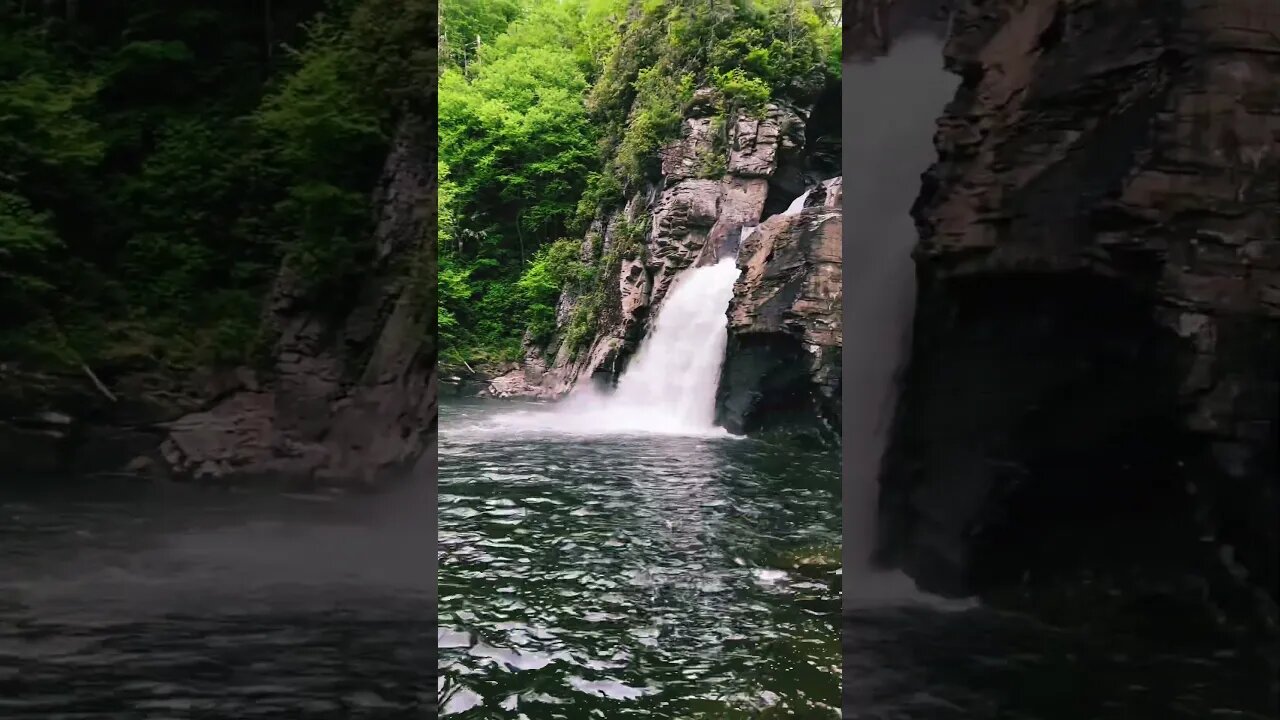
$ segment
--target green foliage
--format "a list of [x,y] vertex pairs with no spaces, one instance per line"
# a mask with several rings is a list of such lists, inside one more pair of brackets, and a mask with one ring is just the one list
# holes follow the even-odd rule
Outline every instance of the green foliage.
[[741,67],[724,72],[718,72],[712,79],[713,84],[720,92],[726,110],[731,113],[736,110],[752,113],[759,113],[771,98],[772,91],[769,85],[762,79],[745,71]]
[[566,329],[563,343],[572,356],[576,356],[593,338],[597,331],[600,317],[600,306],[601,298],[595,293],[581,297],[578,301]]
[[723,115],[718,115],[711,118],[708,130],[712,140],[709,148],[703,151],[698,158],[699,177],[706,179],[719,179],[726,175],[728,160],[727,124]]
[[[372,190],[389,145],[389,130],[406,107],[434,107],[436,5],[428,0],[275,0],[269,4],[189,3],[148,0],[83,9],[76,20],[43,14],[57,5],[0,0],[0,297],[11,310],[0,330],[0,358],[47,362],[202,364],[244,362],[262,339],[259,324],[263,299],[283,261],[307,279],[317,297],[335,297],[343,281],[363,273],[371,253]],[[435,272],[434,242],[407,270],[417,285]]]
[[580,283],[585,276],[585,268],[580,259],[580,243],[569,239],[561,239],[542,247],[516,283],[525,316],[525,325],[531,338],[539,344],[546,344],[556,329],[556,306],[562,290]]
[[506,30],[507,26],[520,15],[521,7],[517,0],[440,0],[440,48],[445,60],[456,67],[468,67],[472,59],[477,55],[479,48]]
[[655,66],[638,72],[634,85],[636,89],[636,109],[630,115],[625,133],[617,151],[615,167],[622,179],[624,190],[633,190],[658,170],[657,151],[661,145],[677,136],[682,122],[684,106],[693,98],[694,76],[689,73],[674,78],[663,67]]
[[618,221],[614,234],[614,246],[611,251],[623,259],[639,259],[646,248],[645,242],[648,236],[651,225],[651,217],[644,216],[635,221],[631,222],[624,220]]
[[624,197],[622,186],[615,174],[611,172],[593,172],[588,175],[583,193],[578,202],[573,227],[583,233],[592,219],[601,214],[606,208],[615,206],[621,203]]
[[803,102],[819,93],[826,83],[839,76],[839,27],[819,14],[814,4],[797,0],[711,0],[692,4],[670,0],[650,0],[632,4],[627,25],[605,63],[601,77],[592,89],[588,104],[597,122],[606,129],[602,154],[627,190],[638,186],[655,171],[654,150],[678,136],[681,118],[694,87],[712,87],[719,91],[722,112],[730,116],[740,111],[759,112],[769,101],[784,100]]
[[55,270],[54,258],[59,254],[63,246],[54,229],[49,214],[36,212],[25,198],[0,191],[0,300],[8,316],[20,318],[35,318],[41,315],[43,308],[56,288],[51,279]]
[[[385,112],[390,108],[405,107],[424,117],[434,114],[436,79],[438,60],[435,42],[439,13],[436,0],[359,0],[351,16],[349,32],[351,75],[365,92],[365,99]],[[510,0],[484,0],[500,5]],[[353,95],[358,93],[357,88],[348,88]]]
[[371,227],[368,196],[387,146],[384,114],[375,107],[377,94],[371,92],[359,70],[365,62],[350,33],[322,21],[312,26],[307,48],[295,56],[299,68],[272,94],[267,97],[253,119],[266,143],[268,158],[283,171],[284,194],[272,208],[272,225],[289,233],[282,237],[290,263],[317,293],[336,287],[361,269],[360,249],[366,246]]
[[519,17],[468,55],[463,68],[456,53],[447,54],[440,75],[438,103],[441,170],[445,177],[440,196],[441,295],[438,315],[443,343],[467,360],[518,358],[524,335],[543,343],[554,329],[554,307],[573,261],[569,241],[554,242],[580,229],[584,191],[595,172],[597,196],[610,191],[599,183],[595,133],[584,104],[593,57],[605,37],[583,15],[607,21],[614,3],[598,1],[556,2],[526,2]]
[[[575,297],[575,310],[559,333],[559,341],[573,353],[587,345],[616,304],[617,275],[624,259],[644,258],[648,218],[615,226],[611,250],[602,256],[599,236],[590,240],[590,261],[584,265],[577,237],[657,175],[659,147],[677,137],[697,88],[712,88],[720,107],[714,131],[723,135],[725,119],[742,112],[760,112],[769,101],[807,101],[838,75],[839,7],[831,2],[823,17],[812,0],[531,0],[484,4],[476,0],[447,0],[441,12],[443,32],[439,97],[441,177],[439,242],[441,289],[438,319],[446,356],[471,363],[518,356],[521,337],[548,348],[556,344],[555,308],[561,292]],[[719,178],[725,171],[724,139],[718,137],[714,151],[699,159],[699,175]]]
[[439,103],[440,153],[456,185],[461,211],[498,225],[506,243],[495,250],[517,258],[524,234],[531,234],[534,245],[562,233],[572,216],[593,156],[592,130],[580,101],[587,84],[572,55],[563,49],[519,47],[512,54],[485,64],[470,82],[457,70],[447,69],[441,74]]

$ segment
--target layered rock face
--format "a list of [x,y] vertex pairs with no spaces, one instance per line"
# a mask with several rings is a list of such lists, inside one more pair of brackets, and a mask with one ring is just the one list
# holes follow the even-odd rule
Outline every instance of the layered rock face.
[[5,393],[0,405],[0,457],[16,472],[126,472],[130,474],[224,483],[261,480],[297,484],[356,484],[373,482],[410,467],[425,450],[428,436],[435,430],[437,396],[434,341],[426,333],[424,312],[433,311],[410,291],[407,271],[418,256],[432,220],[435,187],[434,124],[410,119],[402,124],[393,142],[374,201],[380,212],[374,234],[372,271],[344,298],[315,298],[287,266],[281,271],[268,303],[266,323],[276,339],[266,370],[234,369],[180,379],[127,375],[109,378],[99,389],[90,378],[13,378],[21,393]]
[[176,475],[198,479],[285,478],[323,482],[375,482],[390,473],[405,471],[419,458],[435,422],[437,394],[433,342],[426,334],[424,311],[408,290],[405,272],[424,241],[434,189],[433,126],[410,119],[401,125],[389,154],[375,204],[381,209],[374,235],[375,257],[372,270],[337,314],[298,290],[300,284],[288,266],[283,269],[271,298],[269,322],[277,333],[273,366],[262,382],[245,385],[206,411],[188,415],[172,423],[159,452],[166,470]]
[[732,432],[745,433],[784,426],[791,430],[812,428],[828,438],[839,438],[841,423],[842,277],[842,215],[839,203],[839,182],[823,185],[813,202],[830,201],[830,205],[817,204],[792,215],[777,215],[767,220],[743,241],[737,261],[742,271],[729,308],[728,343],[718,396],[717,422]]
[[[821,149],[834,140],[805,132],[811,123],[829,123],[829,119],[813,116],[827,111],[770,105],[761,117],[738,116],[724,127],[710,116],[711,106],[702,90],[695,99],[684,122],[680,139],[661,149],[661,177],[629,199],[624,208],[594,223],[582,245],[582,261],[595,264],[625,242],[635,249],[621,259],[616,289],[599,309],[598,331],[581,348],[571,349],[566,343],[552,349],[550,356],[541,348],[530,348],[524,365],[490,382],[487,394],[500,397],[525,396],[552,398],[563,396],[579,382],[595,381],[610,384],[615,381],[642,340],[652,318],[679,273],[692,266],[714,262],[737,252],[744,229],[759,224],[768,207],[784,207],[806,188],[833,174],[830,156]],[[564,331],[584,299],[566,292],[557,309],[558,326]],[[725,170],[720,176],[706,177],[717,164]]]
[[1211,595],[1222,603],[1271,604],[1277,596],[1280,520],[1276,450],[1280,376],[1280,7],[1269,0],[968,1],[958,7],[945,61],[964,80],[935,137],[939,156],[914,212],[922,235],[917,258],[920,287],[913,357],[882,482],[882,561],[903,566],[930,590],[960,594],[1063,573],[1129,552],[1174,592],[1199,593],[1159,558],[1198,558]]

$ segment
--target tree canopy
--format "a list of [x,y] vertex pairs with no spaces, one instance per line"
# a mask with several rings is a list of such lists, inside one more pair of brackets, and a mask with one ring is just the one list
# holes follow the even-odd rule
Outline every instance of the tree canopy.
[[369,244],[371,194],[397,114],[417,101],[424,109],[434,98],[436,6],[423,0],[265,0],[247,3],[100,0],[94,3],[0,1],[0,295],[7,304],[0,330],[0,359],[56,365],[88,361],[106,366],[203,364],[244,362],[257,339],[263,298],[280,264],[288,259],[302,269],[317,290],[360,272],[361,249]]

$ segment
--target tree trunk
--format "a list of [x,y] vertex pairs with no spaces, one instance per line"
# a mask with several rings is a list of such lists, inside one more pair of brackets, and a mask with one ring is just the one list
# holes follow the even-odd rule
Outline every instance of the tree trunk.
[[522,208],[517,210],[516,217],[516,229],[519,242],[521,257],[521,268],[523,269],[526,261],[525,256],[525,251],[521,223]]

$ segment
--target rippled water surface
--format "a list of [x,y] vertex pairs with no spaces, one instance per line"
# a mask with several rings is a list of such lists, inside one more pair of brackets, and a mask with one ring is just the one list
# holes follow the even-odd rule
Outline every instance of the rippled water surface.
[[7,719],[430,718],[436,697],[434,627],[430,602],[428,501],[423,484],[399,488],[386,496],[333,499],[260,493],[235,494],[184,487],[163,488],[97,481],[18,487],[10,480],[0,496],[0,717]]
[[1050,627],[1031,619],[978,608],[958,612],[919,607],[880,607],[852,612],[844,622],[845,699],[846,717],[867,720],[1208,720],[1212,719],[1273,720],[1280,716],[1274,665],[1256,644],[1227,641],[1190,647],[1177,639],[1184,629],[1170,624],[1161,637],[1141,637],[1120,632],[1090,633]]
[[806,451],[758,441],[719,437],[538,431],[537,423],[504,424],[494,420],[519,408],[512,402],[444,404],[440,422],[440,684],[442,713],[470,718],[666,718],[839,717],[840,687],[838,568],[831,563],[840,543],[838,454]]

